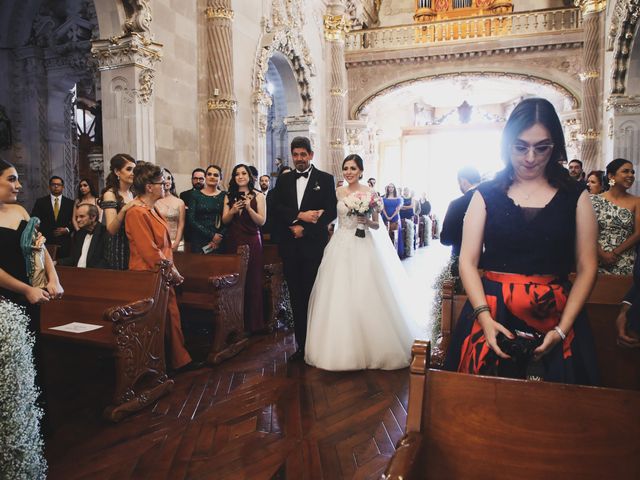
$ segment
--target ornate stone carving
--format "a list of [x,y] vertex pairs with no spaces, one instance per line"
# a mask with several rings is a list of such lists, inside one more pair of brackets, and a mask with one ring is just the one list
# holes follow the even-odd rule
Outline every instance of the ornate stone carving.
[[611,23],[617,25],[617,31],[615,39],[613,43],[613,54],[611,90],[610,94],[624,94],[626,90],[626,82],[629,59],[636,27],[640,13],[640,0],[618,0],[615,5]]
[[583,14],[598,13],[602,11],[606,8],[606,0],[574,0],[574,5],[579,8],[580,8]]
[[588,129],[587,131],[583,132],[579,132],[577,135],[578,140],[582,141],[589,140],[599,140],[601,136],[601,132],[593,130],[594,129]]
[[217,7],[209,6],[205,9],[205,15],[208,20],[216,19],[220,18],[230,20],[230,21],[234,19],[234,11],[230,9],[221,6]]
[[152,14],[151,11],[151,0],[123,0],[122,3],[125,9],[127,16],[124,26],[125,33],[139,33],[145,36],[150,35],[151,31]]
[[331,96],[343,97],[347,94],[348,90],[346,89],[336,88],[334,89],[330,89],[330,92],[329,92]]
[[350,19],[345,15],[325,15],[323,19],[324,29],[324,36],[327,41],[333,41],[344,42],[346,33],[350,31],[351,27]]
[[640,96],[613,96],[608,99],[606,109],[607,111],[612,110],[617,114],[628,115],[635,115],[640,114]]
[[141,102],[146,104],[150,101],[153,91],[153,82],[155,74],[154,70],[150,69],[145,69],[140,73],[139,80],[139,88],[137,92]]
[[108,70],[121,67],[130,66],[139,66],[144,68],[153,69],[155,64],[161,60],[161,52],[162,44],[152,41],[136,33],[120,37],[114,37],[107,40],[103,39],[97,40],[92,42],[91,54],[98,63],[99,70]]
[[598,71],[585,71],[587,72],[582,72],[578,74],[579,78],[580,78],[581,82],[585,82],[587,80],[592,79],[596,79],[600,77],[600,75]]
[[212,111],[230,111],[234,113],[237,111],[237,101],[229,99],[215,99],[211,98],[207,100],[207,110],[211,112]]

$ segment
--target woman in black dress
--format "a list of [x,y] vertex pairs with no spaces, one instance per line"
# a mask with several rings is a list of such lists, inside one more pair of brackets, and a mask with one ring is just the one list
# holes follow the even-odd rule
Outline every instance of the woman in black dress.
[[[522,101],[514,110],[505,127],[502,140],[502,156],[506,166],[493,181],[480,184],[473,196],[465,217],[459,269],[469,299],[462,312],[445,361],[445,369],[474,374],[522,377],[541,377],[545,380],[567,383],[596,384],[598,380],[593,343],[583,307],[595,282],[597,266],[596,244],[597,228],[588,193],[578,188],[558,160],[567,156],[561,123],[551,103],[538,97]],[[515,337],[533,346],[531,356],[519,355],[511,349],[513,357],[504,351]],[[576,277],[572,287],[566,278],[576,265]],[[481,277],[478,268],[485,270]]]

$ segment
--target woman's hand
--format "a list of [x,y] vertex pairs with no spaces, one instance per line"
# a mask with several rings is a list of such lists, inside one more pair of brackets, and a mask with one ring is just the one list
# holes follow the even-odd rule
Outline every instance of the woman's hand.
[[46,286],[46,291],[48,292],[50,299],[57,299],[62,298],[63,294],[64,294],[64,290],[57,278],[49,281]]
[[218,249],[222,241],[223,237],[221,234],[217,233],[212,237],[212,239],[209,243],[209,244],[214,250]]
[[184,278],[180,273],[175,266],[172,266],[172,285],[175,286],[181,285],[184,281]]
[[487,345],[501,358],[507,359],[512,358],[502,351],[497,344],[497,334],[501,333],[511,339],[515,338],[513,335],[506,327],[492,319],[488,312],[483,312],[479,315],[477,320],[483,330]]
[[364,215],[357,215],[357,223],[361,225],[366,225],[367,223],[367,217]]
[[34,243],[33,249],[35,250],[39,250],[45,245],[46,241],[46,237],[43,236],[42,233],[38,232],[35,240]]
[[552,329],[553,330],[548,331],[545,336],[541,345],[536,348],[533,353],[533,360],[538,361],[543,356],[547,354],[562,340],[560,336],[556,330]]
[[611,265],[615,264],[618,259],[614,253],[612,252],[604,251],[599,253],[599,255],[601,263],[605,265]]
[[238,200],[231,206],[230,211],[233,215],[241,213],[243,208],[245,208],[245,201],[243,200]]
[[49,302],[50,298],[48,291],[38,288],[29,286],[27,291],[25,292],[25,296],[27,300],[30,304],[39,304]]

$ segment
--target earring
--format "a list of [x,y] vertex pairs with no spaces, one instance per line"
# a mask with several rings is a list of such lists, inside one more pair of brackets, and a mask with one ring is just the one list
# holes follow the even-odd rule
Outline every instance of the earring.
[[615,186],[616,182],[615,183],[615,179],[611,178],[612,179],[609,179],[608,183],[610,187],[611,187]]

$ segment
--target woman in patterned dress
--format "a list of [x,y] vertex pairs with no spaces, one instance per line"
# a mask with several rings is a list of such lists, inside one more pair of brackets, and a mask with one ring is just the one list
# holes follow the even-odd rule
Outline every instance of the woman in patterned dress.
[[599,273],[622,275],[631,275],[635,259],[635,252],[634,248],[640,238],[640,205],[640,198],[627,193],[635,179],[635,172],[632,163],[626,159],[618,158],[609,163],[606,168],[606,172],[609,184],[609,190],[600,195],[591,196],[599,227],[598,245]]

